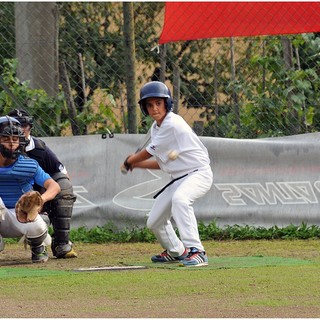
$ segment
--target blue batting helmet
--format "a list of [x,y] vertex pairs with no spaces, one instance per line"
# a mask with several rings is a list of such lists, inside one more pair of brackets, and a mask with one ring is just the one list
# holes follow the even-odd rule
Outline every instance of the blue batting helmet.
[[147,98],[160,97],[165,99],[165,105],[168,112],[172,111],[173,106],[173,102],[170,90],[169,89],[164,83],[157,81],[152,81],[147,83],[141,88],[140,93],[140,99],[138,103],[139,103],[141,110],[144,115],[148,115],[148,112],[146,106],[146,100]]

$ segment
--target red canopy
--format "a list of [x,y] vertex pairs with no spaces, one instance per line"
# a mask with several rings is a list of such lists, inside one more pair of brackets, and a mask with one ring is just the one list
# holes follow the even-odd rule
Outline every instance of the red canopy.
[[288,34],[307,33],[320,31],[320,2],[166,2],[165,7],[165,16],[163,29],[159,42],[161,44],[169,42],[224,37],[247,36],[265,35]]

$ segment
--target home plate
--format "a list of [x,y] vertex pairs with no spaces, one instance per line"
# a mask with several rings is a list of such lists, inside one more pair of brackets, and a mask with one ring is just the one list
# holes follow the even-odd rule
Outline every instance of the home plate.
[[73,271],[115,271],[128,270],[132,270],[147,269],[147,267],[145,266],[107,266],[103,267],[91,267],[74,269]]

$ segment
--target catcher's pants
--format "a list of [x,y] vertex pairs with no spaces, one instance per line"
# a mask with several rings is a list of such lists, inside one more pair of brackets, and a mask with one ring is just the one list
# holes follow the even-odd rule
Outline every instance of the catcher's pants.
[[[193,204],[195,200],[205,195],[211,187],[213,180],[213,174],[209,165],[205,167],[198,169],[198,171],[190,173],[186,177],[176,181],[170,185],[157,197],[148,217],[147,223],[147,227],[152,230],[163,248],[167,250],[172,256],[181,256],[186,248],[194,247],[202,251],[204,250],[199,235],[197,221],[194,213]],[[179,231],[181,241],[178,237],[171,222],[172,217]]]
[[[48,230],[45,222],[39,214],[35,220],[35,221],[27,223],[21,223],[17,220],[16,216],[15,209],[10,209],[6,208],[1,198],[0,199],[0,233],[3,238],[15,238],[25,236],[28,238],[36,238],[41,236]],[[47,246],[51,244],[51,236],[48,234],[44,242]]]

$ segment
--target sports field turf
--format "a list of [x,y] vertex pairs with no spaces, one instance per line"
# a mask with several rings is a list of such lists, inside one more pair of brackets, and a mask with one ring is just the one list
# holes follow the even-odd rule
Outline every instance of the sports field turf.
[[[20,244],[6,245],[5,251],[0,253],[0,298],[2,302],[2,317],[24,317],[115,318],[243,318],[318,318],[320,314],[320,291],[319,284],[320,268],[319,240],[297,240],[293,241],[228,241],[220,242],[206,241],[205,246],[209,256],[209,266],[201,268],[187,268],[174,265],[158,265],[150,262],[150,255],[161,252],[158,244],[135,243],[131,244],[74,244],[80,257],[70,260],[51,259],[45,264],[36,265],[31,263],[29,251],[25,251]],[[74,270],[86,267],[128,266],[144,266],[146,269],[106,270],[95,272],[79,272]]]

